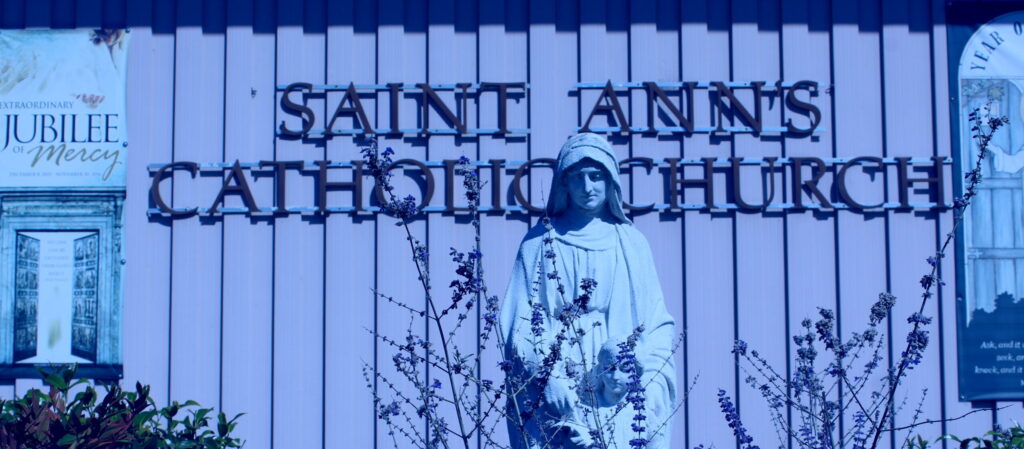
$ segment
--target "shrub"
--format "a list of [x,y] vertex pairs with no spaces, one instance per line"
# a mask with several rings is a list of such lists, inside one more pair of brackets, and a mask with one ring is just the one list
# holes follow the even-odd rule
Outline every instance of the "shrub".
[[[108,385],[102,400],[94,386],[88,386],[69,400],[69,392],[73,387],[88,382],[83,379],[73,381],[77,366],[64,366],[51,373],[40,370],[49,389],[47,393],[34,389],[29,390],[24,396],[13,400],[0,400],[0,447],[8,449],[35,449],[66,448],[71,449],[202,448],[206,449],[239,448],[245,443],[229,435],[242,413],[228,421],[223,413],[218,413],[216,429],[208,428],[213,408],[199,408],[199,403],[190,400],[181,405],[177,402],[158,410],[149,394],[149,387],[137,382],[134,392],[126,392],[118,385]],[[180,420],[175,418],[186,409],[189,415]],[[161,425],[160,418],[166,419],[166,425]]]
[[[944,440],[950,440],[958,443],[960,449],[1024,449],[1024,427],[1018,424],[1006,430],[1000,430],[997,425],[996,429],[985,433],[985,437],[978,437],[963,439],[953,435],[945,435],[934,441],[938,443]],[[930,442],[919,435],[910,440],[909,449],[928,449],[930,446]]]

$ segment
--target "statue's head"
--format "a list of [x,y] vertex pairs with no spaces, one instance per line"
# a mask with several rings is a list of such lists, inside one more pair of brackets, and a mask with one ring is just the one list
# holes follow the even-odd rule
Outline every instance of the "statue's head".
[[621,207],[622,201],[621,186],[618,175],[618,164],[610,144],[601,136],[591,133],[581,133],[568,139],[559,152],[555,168],[554,178],[547,206],[548,216],[557,216],[569,211],[591,215],[600,215],[605,212],[610,219],[630,224]]
[[598,215],[607,210],[607,198],[610,174],[599,163],[589,158],[585,158],[569,167],[561,179],[568,193],[570,207],[588,215]]
[[626,342],[626,337],[612,335],[608,339],[602,346],[598,354],[598,360],[596,371],[598,375],[596,385],[605,397],[611,399],[610,402],[614,403],[625,394],[628,387],[629,378],[629,374],[618,368],[618,356],[621,351],[621,345]]

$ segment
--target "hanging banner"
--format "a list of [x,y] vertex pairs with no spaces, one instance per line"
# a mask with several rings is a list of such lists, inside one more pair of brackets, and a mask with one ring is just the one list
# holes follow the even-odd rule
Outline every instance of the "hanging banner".
[[0,141],[0,378],[36,377],[38,365],[79,363],[79,376],[95,378],[118,378],[121,372],[122,260],[123,201],[125,196],[126,122],[126,56],[129,34],[124,30],[1,30],[0,35],[0,113],[2,117]]
[[78,186],[125,187],[125,71],[127,35],[121,30],[75,30],[41,31],[5,30],[0,34],[0,110],[3,115],[3,131],[0,143],[0,187],[29,187]]
[[960,148],[959,155],[960,179],[975,166],[979,151],[967,116],[977,108],[985,121],[990,117],[1009,117],[1009,123],[994,134],[982,166],[982,180],[959,233],[957,313],[960,399],[967,401],[1024,400],[1024,257],[1024,12],[1015,12],[1001,16],[979,28],[964,47],[959,66]]

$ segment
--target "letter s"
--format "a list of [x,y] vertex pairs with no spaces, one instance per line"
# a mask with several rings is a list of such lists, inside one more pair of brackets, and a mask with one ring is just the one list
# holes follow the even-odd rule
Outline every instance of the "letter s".
[[278,127],[282,136],[297,138],[302,136],[310,130],[315,122],[315,116],[313,110],[303,104],[293,102],[289,96],[292,92],[301,91],[312,91],[312,83],[297,82],[289,85],[285,88],[282,98],[281,103],[282,108],[293,115],[298,115],[303,118],[303,128],[298,131],[288,129],[285,125],[285,121],[283,119]]
[[795,83],[788,91],[786,97],[786,102],[788,109],[798,113],[805,113],[811,118],[811,124],[809,128],[805,129],[797,128],[793,123],[791,118],[786,121],[787,132],[802,134],[810,134],[817,128],[821,121],[821,113],[819,108],[812,104],[799,100],[795,94],[796,90],[801,89],[805,89],[811,92],[812,86],[816,91],[818,87],[818,82],[802,80]]

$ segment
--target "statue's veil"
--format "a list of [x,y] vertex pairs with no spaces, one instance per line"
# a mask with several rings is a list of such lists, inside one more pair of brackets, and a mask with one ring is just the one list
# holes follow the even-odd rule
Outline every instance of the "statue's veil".
[[601,136],[591,133],[581,133],[569,138],[559,152],[555,168],[554,175],[546,209],[548,216],[552,217],[560,215],[569,205],[569,193],[561,180],[568,168],[584,159],[592,159],[604,168],[612,181],[612,185],[608,192],[607,206],[611,216],[623,223],[632,224],[626,216],[622,208],[622,193],[617,160],[609,142]]

